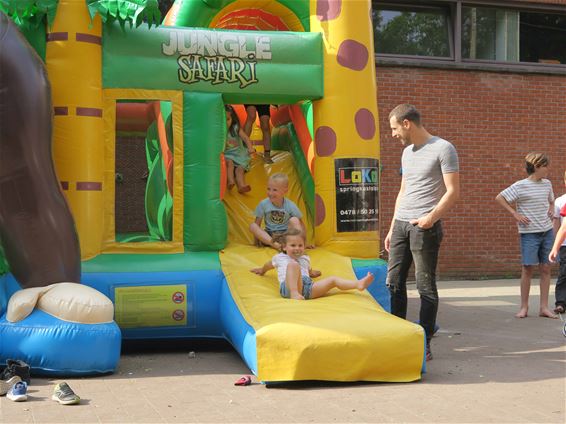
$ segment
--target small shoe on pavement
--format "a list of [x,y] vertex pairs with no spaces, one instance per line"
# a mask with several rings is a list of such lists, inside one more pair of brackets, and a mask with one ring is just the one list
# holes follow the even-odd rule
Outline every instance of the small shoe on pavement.
[[6,367],[0,375],[0,380],[7,380],[16,375],[20,377],[25,382],[29,385],[31,383],[30,372],[30,366],[25,362],[20,360],[8,359],[6,362]]
[[19,381],[12,386],[9,390],[7,394],[7,398],[15,402],[21,402],[27,400],[27,384],[23,381]]
[[74,392],[66,382],[64,382],[56,385],[52,396],[52,400],[57,401],[63,405],[69,405],[76,404],[80,403],[80,397],[74,393]]
[[0,380],[0,396],[3,396],[7,394],[7,393],[14,384],[21,381],[21,378],[18,376],[14,376],[5,381],[4,380]]
[[248,375],[244,376],[243,376],[237,380],[234,384],[234,385],[239,386],[247,386],[251,384],[251,377]]

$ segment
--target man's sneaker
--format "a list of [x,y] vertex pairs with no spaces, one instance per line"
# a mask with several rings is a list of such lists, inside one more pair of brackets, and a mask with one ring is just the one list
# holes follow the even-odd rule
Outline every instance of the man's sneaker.
[[428,342],[426,345],[426,361],[429,361],[433,359],[433,356],[431,350],[430,345]]
[[21,381],[21,378],[18,376],[14,376],[9,379],[5,381],[4,380],[0,380],[0,396],[2,396],[6,395],[10,388],[16,383]]
[[7,398],[13,401],[17,402],[26,401],[27,399],[27,385],[24,381],[20,381],[16,383],[9,389],[9,390],[7,394]]
[[26,363],[20,360],[8,359],[6,367],[0,375],[0,380],[8,380],[14,376],[18,376],[25,382],[29,385],[31,383],[30,372],[30,366]]
[[76,395],[67,383],[63,382],[55,386],[54,391],[52,396],[52,400],[57,401],[63,405],[69,405],[76,404],[80,403],[80,396]]

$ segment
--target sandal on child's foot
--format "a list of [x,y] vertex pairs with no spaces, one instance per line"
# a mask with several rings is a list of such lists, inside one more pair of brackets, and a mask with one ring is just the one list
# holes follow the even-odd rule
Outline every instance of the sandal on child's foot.
[[274,163],[271,157],[271,152],[270,150],[266,150],[263,155],[263,157],[264,161],[268,164],[272,164]]
[[244,185],[246,186],[239,187],[238,190],[239,193],[245,193],[251,191],[251,187],[248,185]]
[[274,163],[270,156],[264,156],[263,158],[266,164],[272,164]]

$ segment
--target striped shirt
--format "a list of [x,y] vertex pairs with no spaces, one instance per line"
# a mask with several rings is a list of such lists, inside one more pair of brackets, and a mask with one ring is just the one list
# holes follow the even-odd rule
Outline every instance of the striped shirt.
[[552,221],[549,215],[550,204],[554,201],[554,195],[551,182],[547,179],[542,179],[538,181],[534,181],[527,178],[516,182],[499,194],[509,203],[516,203],[516,209],[518,213],[528,218],[531,222],[527,224],[518,223],[518,227],[519,233],[529,233],[546,232],[553,228]]

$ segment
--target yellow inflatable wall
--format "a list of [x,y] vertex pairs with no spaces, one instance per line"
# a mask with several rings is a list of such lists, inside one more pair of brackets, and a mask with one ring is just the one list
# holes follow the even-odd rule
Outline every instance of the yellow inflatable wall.
[[314,129],[315,157],[314,174],[316,197],[316,244],[343,255],[354,257],[376,257],[378,252],[378,231],[364,232],[337,232],[336,221],[337,207],[336,203],[335,158],[370,158],[379,159],[379,141],[374,56],[370,1],[321,1],[311,0],[311,32],[319,31],[323,34],[324,46],[324,98],[314,103]]

